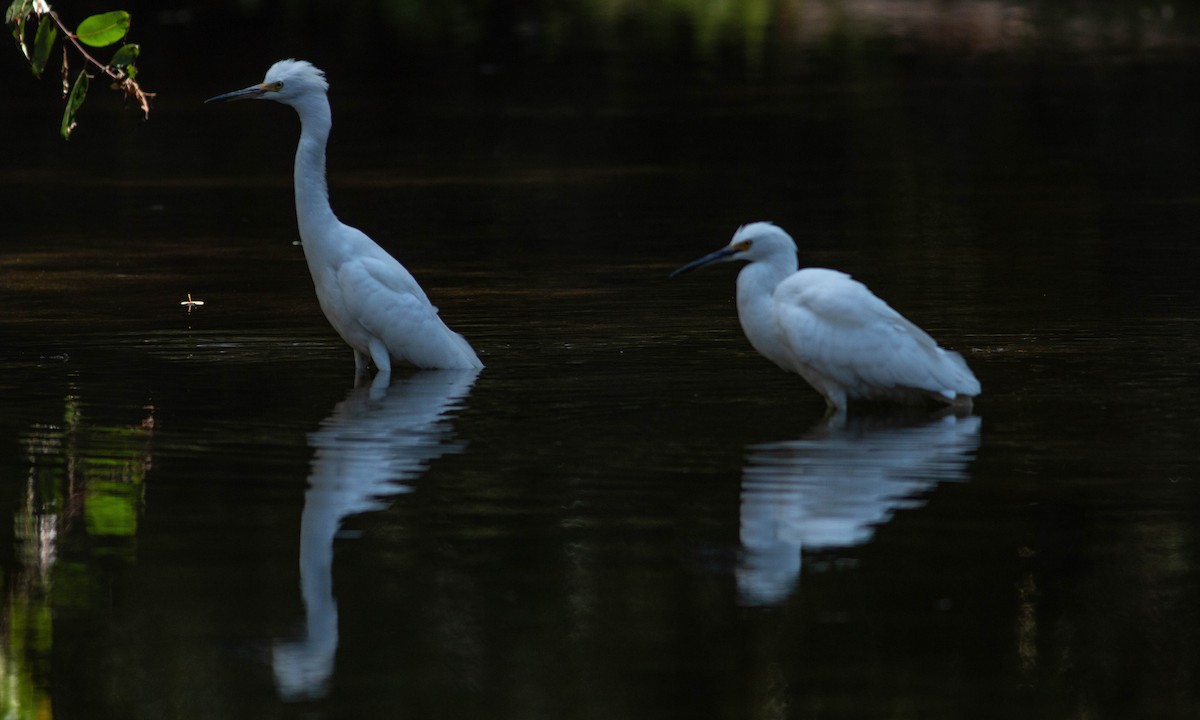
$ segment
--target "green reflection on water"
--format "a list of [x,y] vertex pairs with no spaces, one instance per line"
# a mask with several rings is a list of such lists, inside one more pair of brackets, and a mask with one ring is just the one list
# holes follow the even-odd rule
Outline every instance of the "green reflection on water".
[[51,718],[53,711],[49,695],[55,613],[73,608],[90,608],[100,601],[102,584],[95,575],[99,557],[131,564],[146,472],[150,466],[150,442],[152,435],[152,407],[143,423],[133,427],[91,426],[85,420],[80,397],[69,393],[64,399],[61,424],[33,424],[21,439],[26,467],[23,498],[13,517],[17,564],[6,588],[4,603],[4,636],[0,651],[0,705],[6,718]]

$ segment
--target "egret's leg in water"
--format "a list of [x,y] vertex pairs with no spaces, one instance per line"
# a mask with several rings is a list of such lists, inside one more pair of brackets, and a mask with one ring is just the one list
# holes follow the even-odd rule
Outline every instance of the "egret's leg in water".
[[390,356],[389,352],[385,344],[379,338],[372,338],[369,347],[371,359],[374,363],[379,374],[390,374],[391,369]]

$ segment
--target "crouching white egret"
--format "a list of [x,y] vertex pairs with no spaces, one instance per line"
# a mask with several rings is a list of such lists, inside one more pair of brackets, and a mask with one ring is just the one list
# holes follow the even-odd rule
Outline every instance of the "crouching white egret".
[[326,146],[331,127],[331,111],[327,96],[328,85],[323,72],[307,62],[288,59],[272,64],[261,83],[206,100],[210,102],[265,98],[294,107],[300,118],[301,131],[294,164],[294,190],[299,233],[320,306],[335,330],[354,351],[356,371],[362,373],[372,361],[380,373],[390,373],[392,358],[421,368],[454,369],[482,368],[482,364],[467,341],[444,324],[435,308],[409,271],[364,233],[339,221],[330,207],[326,178]]
[[726,247],[676,269],[672,277],[715,262],[749,260],[737,276],[737,310],[744,333],[756,351],[785,370],[797,373],[822,395],[832,410],[844,411],[852,401],[883,401],[917,405],[928,401],[969,409],[973,397],[981,393],[981,385],[958,353],[942,349],[930,336],[871,292],[866,286],[840,271],[820,268],[798,269],[797,247],[792,237],[773,223],[757,222],[740,227]]

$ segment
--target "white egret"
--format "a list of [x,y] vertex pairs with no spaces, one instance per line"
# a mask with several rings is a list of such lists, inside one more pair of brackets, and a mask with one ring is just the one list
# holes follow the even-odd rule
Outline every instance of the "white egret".
[[791,236],[773,223],[757,222],[740,227],[727,246],[675,270],[672,277],[715,262],[747,260],[737,279],[737,308],[742,329],[755,350],[784,369],[799,374],[824,397],[831,410],[844,411],[851,401],[884,401],[918,405],[927,401],[967,409],[982,387],[959,354],[942,349],[931,337],[872,293],[866,286],[840,271],[820,268],[798,269],[797,248]]
[[363,373],[371,361],[382,375],[390,373],[392,358],[421,368],[452,369],[482,368],[482,364],[467,341],[444,324],[435,308],[409,271],[364,233],[339,221],[330,207],[325,173],[327,140],[331,129],[331,111],[327,96],[328,85],[323,72],[307,62],[287,59],[273,64],[261,83],[211,98],[205,102],[267,98],[293,107],[300,117],[301,131],[295,159],[294,188],[299,235],[321,308],[334,329],[353,350],[357,373]]

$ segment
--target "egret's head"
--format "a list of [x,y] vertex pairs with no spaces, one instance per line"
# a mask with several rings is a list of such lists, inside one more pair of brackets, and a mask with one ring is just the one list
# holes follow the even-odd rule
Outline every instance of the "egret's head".
[[738,260],[754,262],[780,257],[795,259],[796,245],[792,237],[781,228],[769,222],[755,222],[739,227],[728,245],[721,249],[685,265],[671,273],[673,277],[710,264]]
[[270,67],[261,83],[236,91],[210,98],[205,102],[216,102],[246,99],[267,99],[291,105],[303,98],[315,95],[324,95],[329,88],[322,71],[306,61],[289,59],[277,62]]

